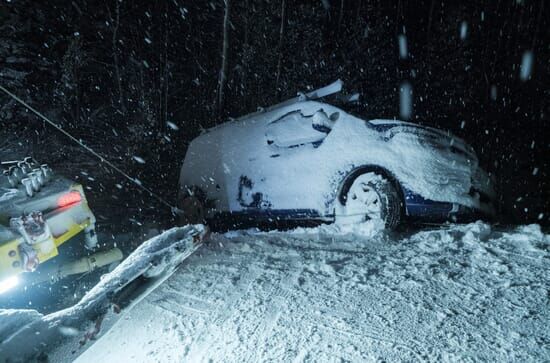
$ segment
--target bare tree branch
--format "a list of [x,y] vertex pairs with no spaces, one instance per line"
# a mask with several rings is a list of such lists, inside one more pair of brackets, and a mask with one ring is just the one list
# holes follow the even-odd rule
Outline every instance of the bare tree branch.
[[222,63],[220,72],[219,76],[218,89],[218,110],[221,114],[223,112],[224,100],[224,92],[226,83],[227,75],[227,62],[228,44],[229,20],[230,12],[231,0],[225,0],[225,11],[223,23],[223,34],[222,57]]
[[285,10],[286,6],[285,0],[282,0],[281,11],[281,19],[279,35],[278,54],[279,52],[277,68],[276,83],[275,88],[277,91],[278,87],[281,73],[282,59],[283,52],[282,51],[284,35],[285,15]]
[[119,104],[121,108],[122,113],[125,114],[126,112],[124,101],[121,79],[119,67],[119,63],[117,47],[117,35],[119,26],[120,14],[120,5],[118,1],[115,1],[116,5],[116,20],[113,19],[109,6],[107,8],[111,22],[114,23],[114,27],[112,39],[112,47],[114,62],[115,72],[115,76],[117,81],[119,97]]

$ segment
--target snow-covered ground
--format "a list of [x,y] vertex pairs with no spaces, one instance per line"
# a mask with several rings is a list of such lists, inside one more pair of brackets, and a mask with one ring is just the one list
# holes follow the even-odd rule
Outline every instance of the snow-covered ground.
[[[543,233],[537,224],[501,230],[479,223],[439,227],[408,233],[392,234],[377,232],[373,223],[346,229],[330,226],[284,232],[261,233],[252,231],[213,235],[212,242],[190,257],[178,271],[125,315],[76,361],[81,362],[142,362],[221,361],[226,362],[289,361],[465,361],[550,361],[550,235]],[[64,358],[54,354],[51,358],[54,362]]]

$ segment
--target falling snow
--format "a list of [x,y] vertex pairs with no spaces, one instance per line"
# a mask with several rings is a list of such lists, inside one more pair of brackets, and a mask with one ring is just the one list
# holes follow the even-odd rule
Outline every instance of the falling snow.
[[405,120],[411,119],[412,113],[412,88],[409,82],[405,82],[401,84],[399,91],[399,105],[400,117]]
[[527,51],[523,54],[522,58],[520,70],[520,78],[522,81],[526,81],[530,79],[533,65],[534,57],[532,51]]

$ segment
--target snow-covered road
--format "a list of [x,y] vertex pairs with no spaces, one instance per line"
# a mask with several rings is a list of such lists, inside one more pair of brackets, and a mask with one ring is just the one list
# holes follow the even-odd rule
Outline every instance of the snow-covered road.
[[225,235],[214,235],[211,243],[186,260],[180,270],[129,312],[107,333],[78,358],[77,362],[122,361],[142,362],[221,361],[225,362],[290,361],[542,361],[550,361],[550,235],[542,233],[537,224],[503,231],[493,231],[486,223],[464,224],[395,235],[376,232],[369,224],[349,235],[331,225],[282,233],[233,232]]

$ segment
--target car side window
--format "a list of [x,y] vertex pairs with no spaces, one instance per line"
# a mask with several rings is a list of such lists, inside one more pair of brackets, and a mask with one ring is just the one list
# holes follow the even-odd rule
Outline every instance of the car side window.
[[290,148],[308,144],[312,144],[318,146],[330,132],[335,121],[328,117],[323,110],[319,110],[310,116],[305,116],[299,111],[294,111],[285,115],[267,125],[266,138],[267,144],[282,148]]

